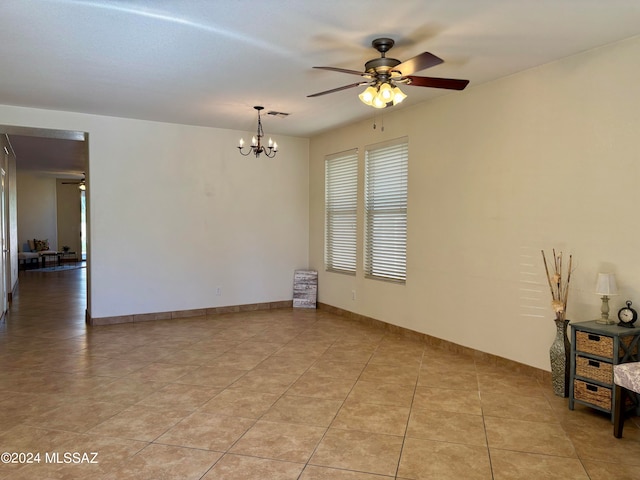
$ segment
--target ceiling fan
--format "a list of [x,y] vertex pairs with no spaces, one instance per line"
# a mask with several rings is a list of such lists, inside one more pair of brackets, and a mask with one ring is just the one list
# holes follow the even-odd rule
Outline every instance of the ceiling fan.
[[66,181],[60,182],[63,184],[74,185],[78,185],[80,190],[86,190],[86,176],[84,172],[82,174],[82,179],[75,181]]
[[361,76],[365,79],[359,82],[313,94],[307,97],[315,97],[348,89],[359,86],[369,86],[359,96],[363,103],[378,108],[384,108],[401,102],[407,96],[399,89],[398,84],[457,90],[462,90],[468,85],[469,80],[415,76],[413,73],[435,66],[444,62],[442,59],[428,52],[424,52],[403,62],[393,58],[387,58],[385,53],[393,47],[395,41],[390,38],[377,38],[372,41],[372,46],[381,53],[381,58],[376,58],[366,62],[364,72],[334,67],[312,67],[314,68],[339,72]]

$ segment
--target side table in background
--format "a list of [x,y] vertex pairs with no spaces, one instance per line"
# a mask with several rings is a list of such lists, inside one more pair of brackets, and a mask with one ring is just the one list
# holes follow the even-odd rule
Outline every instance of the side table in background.
[[67,262],[74,262],[74,264],[78,264],[78,257],[77,253],[73,251],[69,251],[65,252],[64,251],[59,253],[60,257],[59,258],[59,263],[61,264]]

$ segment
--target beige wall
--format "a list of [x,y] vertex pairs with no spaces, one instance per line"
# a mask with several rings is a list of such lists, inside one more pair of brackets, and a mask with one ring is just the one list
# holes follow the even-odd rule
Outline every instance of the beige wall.
[[72,251],[80,251],[80,197],[77,185],[68,185],[61,183],[65,181],[50,176],[21,170],[17,175],[16,187],[17,191],[17,213],[15,221],[17,228],[20,252],[28,239],[49,239],[50,250],[62,250],[62,245],[69,245]]
[[19,250],[23,252],[23,245],[30,239],[48,239],[50,250],[58,250],[58,245],[56,187],[56,178],[28,172],[17,172],[17,226],[19,246]]
[[89,264],[90,316],[97,318],[291,300],[294,269],[308,267],[308,139],[278,136],[279,154],[272,159],[239,156],[236,146],[239,136],[248,137],[246,132],[7,106],[0,106],[0,124],[88,132],[89,144],[88,186],[90,259]]
[[[370,121],[328,132],[310,140],[310,266],[319,270],[319,301],[540,368],[549,370],[548,352],[555,330],[540,251],[555,248],[574,255],[574,270],[567,317],[576,322],[598,318],[601,300],[593,292],[597,272],[613,271],[617,276],[621,294],[610,301],[613,317],[628,298],[640,305],[640,216],[638,212],[640,193],[640,84],[640,38],[635,38],[492,82],[447,95],[412,108],[385,112],[385,131],[374,130]],[[365,145],[407,135],[409,139],[408,275],[406,286],[365,279],[362,273],[362,222],[359,226],[359,270],[356,278],[323,271],[324,155],[358,147],[362,166]]]
[[77,184],[70,184],[68,180],[57,179],[56,184],[57,226],[58,251],[62,251],[63,246],[68,246],[70,251],[77,253],[79,259],[81,254],[81,204],[80,191]]

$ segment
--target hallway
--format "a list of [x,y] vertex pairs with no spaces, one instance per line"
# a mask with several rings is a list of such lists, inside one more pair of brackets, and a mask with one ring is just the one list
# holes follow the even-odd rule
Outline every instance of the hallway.
[[[21,272],[19,289],[7,319],[0,327],[0,451],[40,454],[39,462],[0,464],[0,479],[171,479],[276,480],[495,479],[631,480],[640,478],[640,430],[629,420],[621,440],[614,439],[610,420],[583,406],[569,412],[566,399],[554,397],[549,386],[503,368],[488,365],[319,310],[288,309],[248,312],[177,320],[95,327],[84,325],[86,269],[53,273]],[[66,464],[65,453],[78,455]]]

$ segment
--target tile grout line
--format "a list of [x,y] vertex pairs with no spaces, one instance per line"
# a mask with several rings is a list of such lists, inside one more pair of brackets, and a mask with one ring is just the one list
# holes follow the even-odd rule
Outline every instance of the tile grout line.
[[403,453],[404,453],[405,444],[407,439],[408,429],[413,411],[413,407],[420,377],[420,373],[425,359],[425,346],[423,349],[418,369],[418,374],[416,378],[413,390],[411,401],[409,408],[409,413],[406,424],[399,456],[396,468],[395,478],[398,478]]

